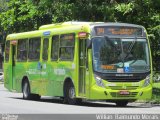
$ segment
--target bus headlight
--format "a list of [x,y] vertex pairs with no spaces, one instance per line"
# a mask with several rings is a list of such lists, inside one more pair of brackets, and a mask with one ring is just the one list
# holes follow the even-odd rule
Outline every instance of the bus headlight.
[[96,84],[101,87],[104,87],[104,85],[101,78],[99,76],[95,75],[93,76],[95,76]]
[[145,79],[143,87],[145,87],[149,85],[150,83],[150,75],[148,75]]

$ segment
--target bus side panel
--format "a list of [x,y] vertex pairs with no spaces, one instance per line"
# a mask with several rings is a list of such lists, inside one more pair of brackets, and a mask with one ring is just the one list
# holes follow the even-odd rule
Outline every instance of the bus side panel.
[[[9,43],[8,46],[9,44],[8,48],[7,48],[5,48],[5,57],[4,68],[3,66],[4,70],[4,86],[10,91],[14,90],[13,89],[13,83],[12,79],[13,75],[13,73],[12,69],[13,71],[12,66],[13,68],[12,63],[12,51],[11,46],[9,40],[8,43]],[[8,53],[9,54],[7,58],[8,58],[8,62],[6,59],[6,54]],[[7,47],[7,42],[6,45],[6,46]]]
[[49,75],[48,75],[49,77],[48,82],[49,80],[47,87],[45,87],[47,92],[47,95],[54,96],[63,96],[63,90],[64,80],[67,78],[69,78],[73,80],[75,75],[76,74],[74,69],[72,69],[72,62],[68,62],[64,61],[64,62],[62,61],[58,63],[54,61],[55,62],[53,62],[48,65]]
[[46,64],[46,68],[47,66],[46,70],[47,68],[48,80],[46,77],[46,81],[47,83],[45,89],[45,90],[47,94],[47,95],[51,96],[55,96],[58,95],[58,91],[57,93],[58,89],[56,88],[55,90],[55,82],[57,78],[57,77],[54,72],[54,69],[58,68],[57,67],[57,62],[55,61],[51,61],[53,62],[48,62],[48,64]]
[[3,66],[4,70],[4,85],[10,92],[12,89],[12,65],[9,61],[8,63],[4,63],[4,68]]
[[28,64],[28,69],[26,71],[27,75],[28,73],[28,78],[30,83],[31,93],[34,93],[39,94],[43,93],[44,89],[40,88],[42,87],[41,80],[40,75],[41,77],[40,73],[41,75],[41,67],[40,69],[41,65],[40,62],[36,61],[37,62],[30,62],[26,63]]
[[16,91],[18,92],[22,92],[22,81],[24,76],[28,76],[26,74],[27,67],[27,63],[25,62],[17,62],[15,66],[15,71],[16,75],[15,73],[16,87]]
[[56,77],[54,77],[54,91],[56,91],[55,94],[55,96],[63,96],[63,88],[61,88],[61,83],[62,85],[61,81],[62,83],[64,79],[65,78],[61,76],[64,76],[65,72],[64,74],[64,66],[63,68],[59,66],[61,66],[61,64],[60,63],[56,63],[58,64],[54,67],[52,67],[52,72],[53,70],[52,74]]
[[56,68],[55,66],[53,69],[54,73],[53,71],[54,76],[56,76],[54,80],[54,90],[56,91],[55,95],[58,96],[63,96],[63,87],[64,83],[63,85],[65,79],[68,77],[72,78],[71,77],[70,70],[71,63],[68,63],[68,61],[66,65],[66,62],[59,62]]
[[56,96],[60,96],[60,92],[62,97],[62,92],[61,94],[60,89],[59,81],[60,81],[58,74],[60,73],[60,69],[58,69],[58,62],[56,61],[52,61],[49,66],[50,66],[49,70],[50,68],[49,75],[49,80],[48,87],[46,88],[48,92],[49,95]]
[[43,89],[43,91],[41,91],[41,95],[54,96],[56,95],[54,95],[56,91],[54,91],[54,80],[55,76],[53,76],[52,64],[49,62],[44,62],[42,63],[41,78],[42,82],[41,83],[41,89]]

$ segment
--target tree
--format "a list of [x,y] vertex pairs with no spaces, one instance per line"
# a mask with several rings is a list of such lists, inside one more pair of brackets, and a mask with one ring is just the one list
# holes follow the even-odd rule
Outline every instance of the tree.
[[[69,21],[93,21],[116,22],[122,22],[138,24],[143,25],[147,29],[149,37],[151,42],[153,58],[155,59],[158,53],[159,49],[157,45],[159,43],[160,33],[159,35],[160,15],[160,0],[53,0],[55,1],[47,0],[7,0],[9,1],[4,0],[0,0],[0,12],[1,10],[0,17],[1,29],[3,29],[9,33],[20,32],[34,30],[38,29],[41,25],[60,22]],[[157,66],[158,62],[153,65]]]

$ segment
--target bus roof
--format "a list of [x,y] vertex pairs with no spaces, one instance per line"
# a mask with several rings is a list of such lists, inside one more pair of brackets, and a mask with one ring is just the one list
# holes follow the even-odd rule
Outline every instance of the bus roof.
[[[109,23],[101,22],[77,22],[69,21],[71,22],[66,22],[54,24],[43,25],[38,29],[40,30],[26,32],[18,33],[16,33],[8,35],[6,39],[8,40],[23,39],[33,37],[38,37],[43,36],[43,33],[47,31],[53,32],[52,33],[52,34],[57,32],[61,33],[63,31],[67,32],[65,31],[67,30],[72,31],[72,32],[76,30],[82,30],[82,27],[84,30],[84,26],[92,26],[90,27],[99,26],[122,26],[127,27],[125,26],[135,27],[139,27],[144,28],[143,26],[139,25],[124,23],[117,23],[107,22]],[[61,28],[62,29],[57,29],[57,28]],[[88,29],[90,29],[89,27]],[[73,28],[75,29],[72,29]]]
[[[42,31],[37,31],[39,30],[35,31],[31,31],[27,32],[17,33],[9,34],[6,39],[7,40],[12,40],[19,39],[24,38],[22,39],[33,37],[37,37],[42,35]],[[31,35],[32,33],[32,37]]]
[[39,27],[39,30],[43,30],[47,29],[58,28],[63,27],[61,26],[66,27],[76,25],[83,25],[98,26],[105,26],[103,25],[108,26],[127,26],[138,27],[142,27],[144,26],[133,24],[125,23],[121,23],[107,22],[82,22],[68,21],[69,22],[57,23],[53,24],[43,25]]
[[53,24],[43,25],[39,27],[39,30],[49,29],[54,28],[58,28],[63,26],[64,27],[72,26],[77,25],[88,25],[98,23],[105,23],[103,22],[81,22],[71,21],[67,21],[69,22],[57,23]]

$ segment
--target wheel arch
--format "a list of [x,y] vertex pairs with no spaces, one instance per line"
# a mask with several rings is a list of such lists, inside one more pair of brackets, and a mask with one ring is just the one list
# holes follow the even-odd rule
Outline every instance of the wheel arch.
[[[63,96],[65,96],[66,85],[69,84],[73,84],[74,88],[75,88],[74,82],[71,77],[66,77],[63,83]],[[75,93],[76,93],[76,92],[75,91]]]

